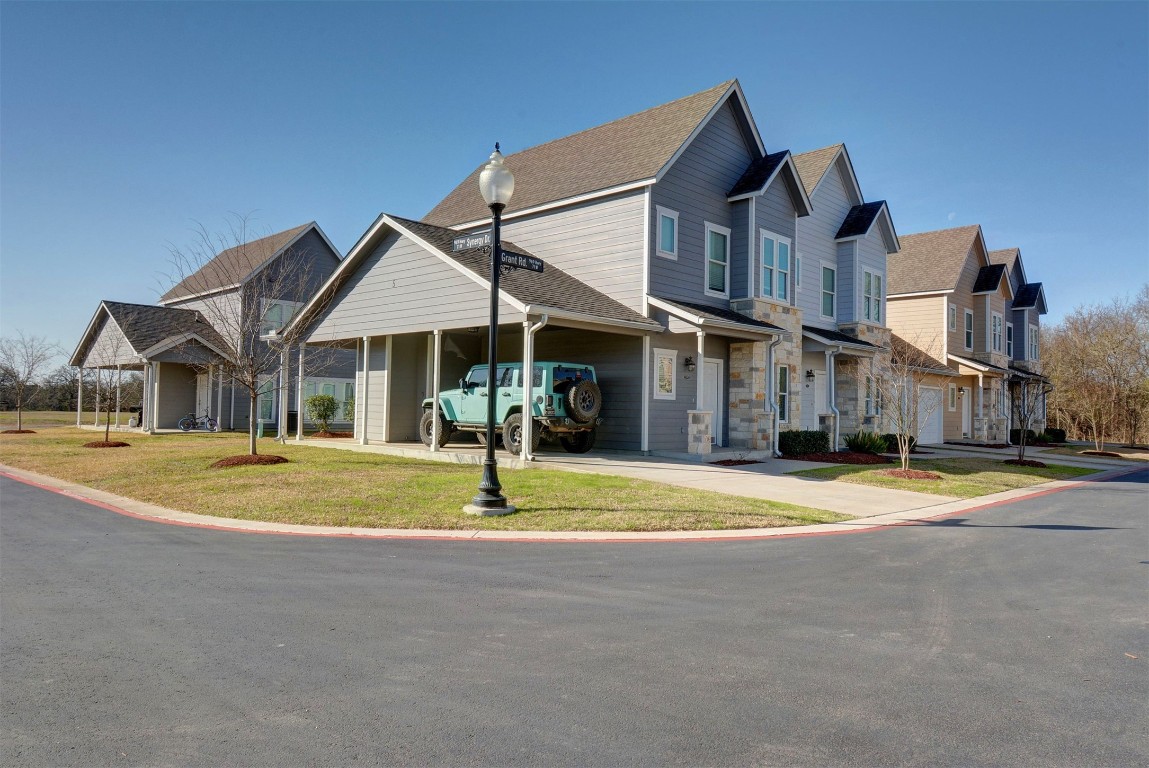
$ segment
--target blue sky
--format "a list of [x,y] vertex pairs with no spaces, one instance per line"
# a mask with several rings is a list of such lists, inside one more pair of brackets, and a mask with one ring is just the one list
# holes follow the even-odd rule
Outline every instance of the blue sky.
[[419,218],[485,158],[496,139],[510,153],[738,78],[769,150],[806,151],[845,141],[867,199],[887,199],[900,234],[979,223],[991,248],[1021,247],[1030,280],[1044,281],[1053,323],[1074,307],[1136,292],[1149,278],[1149,3],[302,3],[1,3],[0,8],[0,335],[23,329],[74,346],[101,299],[153,303],[169,285],[169,247],[190,247],[197,223],[222,232],[228,213],[247,214],[264,235],[315,219],[344,254],[381,211]]

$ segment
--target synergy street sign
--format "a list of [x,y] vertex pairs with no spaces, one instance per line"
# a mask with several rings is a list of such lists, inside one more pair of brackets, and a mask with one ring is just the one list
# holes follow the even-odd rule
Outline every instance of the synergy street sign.
[[491,244],[491,232],[485,232],[453,238],[452,251],[455,252],[482,247],[489,247]]
[[544,262],[540,259],[527,255],[510,252],[504,250],[501,254],[501,264],[515,268],[521,268],[540,273],[544,272]]

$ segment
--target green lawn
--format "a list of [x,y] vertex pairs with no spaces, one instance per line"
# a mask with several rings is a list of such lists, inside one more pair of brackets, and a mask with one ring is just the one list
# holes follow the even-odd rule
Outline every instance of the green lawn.
[[139,433],[113,433],[113,438],[132,443],[130,448],[83,449],[84,442],[103,439],[101,433],[61,427],[32,435],[0,435],[0,462],[182,511],[232,518],[290,523],[395,528],[584,531],[649,531],[735,529],[800,525],[843,520],[849,516],[782,503],[705,492],[618,477],[537,469],[499,471],[507,499],[520,511],[504,517],[482,518],[463,514],[462,509],[476,493],[482,470],[478,466],[424,461],[342,450],[278,444],[268,439],[260,441],[260,451],[288,457],[290,464],[209,469],[216,459],[246,453],[246,436],[229,433],[199,433],[150,436]]
[[[76,411],[31,411],[25,410],[22,415],[23,428],[33,430],[51,427],[68,426],[76,426]],[[17,425],[17,411],[1,411],[0,416],[0,430],[15,429]],[[85,412],[83,416],[83,424],[94,424],[95,416],[94,412]],[[126,426],[132,415],[125,410],[121,414],[121,424]]]
[[1049,481],[1069,479],[1096,472],[1096,469],[1051,465],[1043,469],[1005,465],[1000,459],[984,458],[950,458],[930,460],[913,460],[911,469],[930,471],[941,475],[941,480],[909,480],[885,475],[882,471],[899,467],[897,464],[881,466],[865,465],[845,465],[798,471],[791,474],[807,477],[863,484],[886,488],[917,491],[961,498],[970,498],[1038,484]]

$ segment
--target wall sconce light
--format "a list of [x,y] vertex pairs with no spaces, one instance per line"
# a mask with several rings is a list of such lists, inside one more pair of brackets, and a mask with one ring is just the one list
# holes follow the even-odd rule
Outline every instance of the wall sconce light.
[[685,369],[689,372],[694,372],[696,369],[696,364],[693,357],[687,356],[684,361],[684,365]]
[[805,375],[806,381],[813,381],[815,378],[815,372],[811,369],[807,369]]

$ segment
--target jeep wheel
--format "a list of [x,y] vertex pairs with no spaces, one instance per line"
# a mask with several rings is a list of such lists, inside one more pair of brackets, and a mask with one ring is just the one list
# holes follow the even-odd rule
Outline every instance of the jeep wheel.
[[[426,410],[420,420],[419,427],[419,435],[423,444],[430,447],[432,443],[432,437],[434,418],[434,414],[433,410]],[[443,447],[448,443],[451,432],[451,428],[449,423],[440,413],[439,423],[438,447]]]
[[578,454],[586,453],[592,449],[595,443],[596,437],[596,430],[583,431],[565,434],[560,435],[560,442],[563,448],[568,452]]
[[597,383],[589,379],[583,379],[572,385],[565,395],[567,411],[571,418],[580,423],[586,424],[591,422],[600,414],[602,403],[602,395]]
[[[504,448],[509,452],[515,455],[520,455],[522,448],[522,438],[523,426],[521,413],[509,415],[504,423],[502,435]],[[541,436],[540,431],[536,424],[531,433],[531,452],[536,451],[539,445]]]

